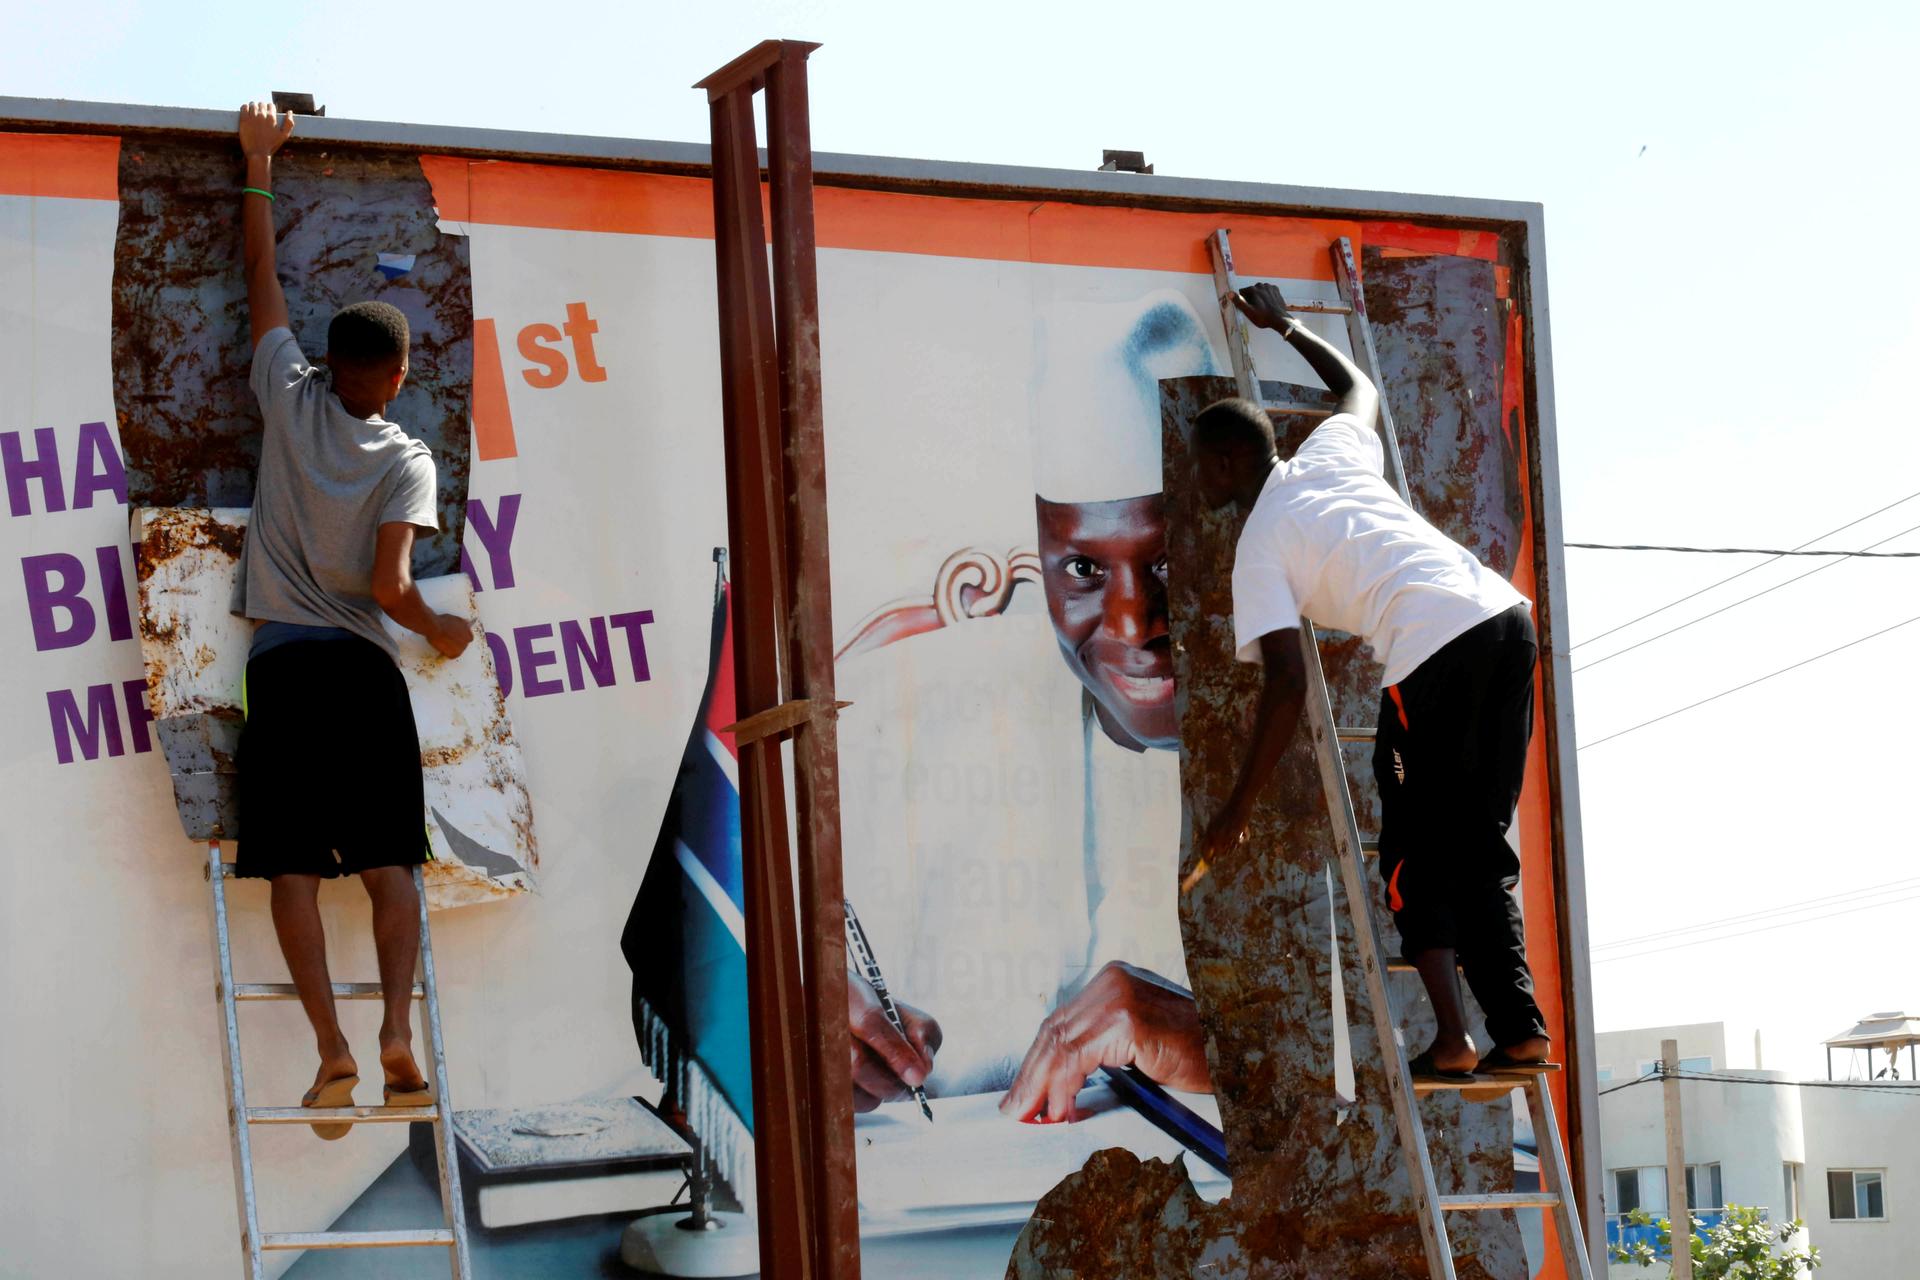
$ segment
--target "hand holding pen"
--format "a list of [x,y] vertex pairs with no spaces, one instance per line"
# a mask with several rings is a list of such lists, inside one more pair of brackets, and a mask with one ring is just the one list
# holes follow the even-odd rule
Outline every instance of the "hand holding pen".
[[850,962],[847,976],[855,1110],[870,1111],[881,1103],[913,1096],[930,1122],[933,1118],[922,1087],[944,1037],[937,1021],[922,1011],[894,1000],[850,902],[845,904],[847,940]]

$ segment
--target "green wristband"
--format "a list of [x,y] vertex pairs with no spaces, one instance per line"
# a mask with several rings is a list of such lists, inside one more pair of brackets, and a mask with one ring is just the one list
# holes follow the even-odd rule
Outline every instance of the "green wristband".
[[278,203],[274,193],[258,188],[249,186],[242,188],[242,194],[254,194],[263,196],[271,202]]

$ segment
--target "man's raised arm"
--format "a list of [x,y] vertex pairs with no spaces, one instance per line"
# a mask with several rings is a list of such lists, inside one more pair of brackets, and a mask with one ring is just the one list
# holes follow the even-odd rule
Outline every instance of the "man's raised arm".
[[1234,295],[1237,305],[1253,324],[1278,332],[1303,357],[1337,398],[1336,413],[1352,414],[1366,430],[1375,430],[1379,401],[1378,392],[1366,375],[1335,347],[1303,325],[1287,307],[1277,286],[1259,282]]
[[246,177],[240,198],[244,246],[243,262],[248,294],[251,337],[249,353],[271,329],[289,326],[287,305],[276,270],[274,202],[272,194],[272,157],[295,128],[292,112],[282,116],[270,101],[244,104],[239,113],[238,140],[246,161]]

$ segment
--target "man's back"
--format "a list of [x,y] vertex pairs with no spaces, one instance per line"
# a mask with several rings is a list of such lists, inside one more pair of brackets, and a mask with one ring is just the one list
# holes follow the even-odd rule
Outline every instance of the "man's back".
[[1258,637],[1274,630],[1298,625],[1299,617],[1367,638],[1386,669],[1382,684],[1395,684],[1455,636],[1524,600],[1513,587],[1410,508],[1383,478],[1380,437],[1350,416],[1341,413],[1322,422],[1291,460],[1275,464],[1241,532],[1234,567],[1237,657],[1247,661],[1259,660]]
[[266,334],[256,346],[250,379],[265,421],[257,490],[233,611],[260,620],[345,629],[394,652],[371,589],[378,529],[382,523],[399,522],[434,530],[438,522],[435,470],[429,448],[382,418],[357,419],[343,407],[325,370],[310,366],[292,333],[281,327]]

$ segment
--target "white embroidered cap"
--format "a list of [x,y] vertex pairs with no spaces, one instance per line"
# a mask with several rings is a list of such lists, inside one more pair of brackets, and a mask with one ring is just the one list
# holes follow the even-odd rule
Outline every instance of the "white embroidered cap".
[[1212,345],[1193,305],[1179,292],[1164,288],[1126,301],[1077,301],[1055,304],[1038,325],[1032,424],[1035,492],[1044,499],[1065,503],[1110,501],[1158,493],[1163,489],[1159,379],[1218,372]]

